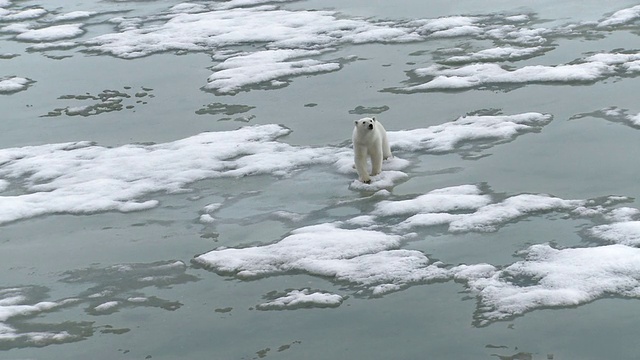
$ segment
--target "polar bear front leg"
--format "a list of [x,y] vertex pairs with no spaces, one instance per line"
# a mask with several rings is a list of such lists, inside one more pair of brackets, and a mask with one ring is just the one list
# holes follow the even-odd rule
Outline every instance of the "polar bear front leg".
[[359,180],[364,183],[370,183],[371,181],[370,177],[367,170],[367,151],[366,147],[360,147],[356,146],[354,149],[354,160],[356,169],[359,176]]
[[380,174],[382,166],[383,158],[383,152],[381,147],[376,147],[370,151],[370,155],[372,164],[372,171],[371,175],[374,176]]

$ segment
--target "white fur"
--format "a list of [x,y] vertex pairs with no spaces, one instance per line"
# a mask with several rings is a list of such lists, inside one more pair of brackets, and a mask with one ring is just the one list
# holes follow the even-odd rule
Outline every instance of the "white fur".
[[[358,173],[360,182],[368,183],[372,182],[370,176],[378,175],[381,171],[382,165],[382,161],[392,157],[390,148],[387,137],[386,131],[382,124],[378,121],[374,118],[364,118],[355,121],[355,126],[352,137],[354,152],[355,167]],[[371,157],[372,171],[370,175],[367,170],[367,158]]]

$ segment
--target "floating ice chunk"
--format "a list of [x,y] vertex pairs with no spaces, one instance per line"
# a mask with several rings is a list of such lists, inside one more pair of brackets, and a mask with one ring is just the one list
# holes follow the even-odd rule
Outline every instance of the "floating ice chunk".
[[611,211],[604,213],[604,217],[608,220],[614,222],[624,222],[631,221],[640,215],[640,210],[635,208],[625,207],[619,207],[621,208],[612,209]]
[[9,11],[5,13],[0,12],[0,21],[6,21],[4,22],[15,21],[21,21],[34,19],[42,17],[47,14],[47,11],[41,8],[32,8],[19,11]]
[[0,150],[0,177],[7,179],[26,177],[25,188],[28,194],[0,197],[0,224],[40,215],[56,213],[84,214],[105,211],[139,211],[157,206],[157,200],[136,200],[145,195],[158,191],[175,192],[184,191],[184,185],[207,178],[234,177],[258,174],[287,175],[302,166],[317,164],[333,164],[341,153],[348,152],[348,149],[295,147],[275,140],[291,131],[277,124],[242,128],[235,131],[204,133],[173,142],[156,145],[127,145],[115,148],[105,148],[86,142],[58,144]]
[[513,115],[485,116],[464,116],[452,122],[421,129],[387,132],[392,149],[399,149],[409,151],[419,150],[437,152],[446,152],[454,150],[459,144],[465,141],[473,141],[495,139],[502,141],[508,141],[520,134],[528,132],[536,132],[551,121],[552,115],[533,112]]
[[621,244],[631,246],[640,246],[640,221],[624,221],[610,224],[595,226],[587,231],[588,234],[596,238],[609,243]]
[[111,312],[115,311],[118,306],[120,305],[120,301],[110,301],[103,303],[93,308],[94,311],[100,313]]
[[483,19],[479,17],[457,16],[451,16],[449,17],[445,17],[434,19],[415,20],[410,23],[410,25],[417,26],[417,32],[424,34],[431,34],[458,28],[465,27],[476,26],[474,25]]
[[[407,214],[414,214],[396,226],[397,230],[406,230],[418,226],[427,226],[448,225],[448,230],[452,232],[484,231],[495,231],[501,226],[509,222],[530,214],[553,211],[573,211],[584,206],[587,202],[583,200],[566,200],[546,195],[523,194],[510,197],[501,202],[491,204],[491,197],[485,194],[481,194],[479,189],[472,185],[448,188],[445,193],[431,192],[411,200],[393,201],[385,201],[378,204],[374,213],[385,216]],[[461,213],[470,210],[474,212]]]
[[0,94],[8,94],[26,90],[33,81],[25,78],[19,77],[10,77],[6,78],[0,78]]
[[203,214],[199,217],[199,221],[204,224],[210,224],[215,222],[215,218],[214,218],[209,214]]
[[[473,275],[474,268],[463,267],[458,270],[465,270],[469,288],[477,294],[480,302],[476,319],[479,325],[485,325],[492,321],[510,318],[536,309],[565,306],[575,306],[613,295],[640,298],[640,249],[619,245],[613,245],[589,248],[565,249],[559,250],[545,244],[531,246],[526,252],[526,259],[515,263],[501,270],[492,271],[488,264],[475,269],[482,273]],[[459,268],[453,268],[454,273]]]
[[546,195],[523,194],[508,198],[499,203],[486,205],[480,208],[474,213],[454,219],[450,224],[450,231],[495,231],[498,226],[514,220],[531,213],[535,213],[553,211],[569,211],[585,204],[584,200],[566,200]]
[[[211,50],[230,46],[260,43],[265,44],[267,49],[293,49],[303,50],[320,49],[327,50],[344,42],[393,41],[407,41],[418,37],[411,35],[411,29],[399,29],[388,23],[372,23],[365,20],[339,18],[335,12],[325,11],[294,11],[280,10],[270,5],[244,8],[220,9],[205,12],[172,14],[166,23],[149,25],[143,28],[128,26],[125,32],[101,35],[86,42],[90,50],[125,58],[139,57],[167,51],[200,51]],[[221,6],[240,4],[232,1]]]
[[523,47],[500,47],[482,50],[468,55],[458,56],[452,56],[440,62],[447,64],[451,64],[479,62],[513,61],[540,55],[549,50],[551,48],[539,46],[522,48]]
[[186,3],[182,3],[175,5],[169,9],[169,12],[178,14],[183,13],[196,13],[203,12],[208,10],[208,7],[202,4],[190,3],[184,2]]
[[97,14],[97,12],[91,11],[74,11],[72,12],[67,13],[59,15],[58,15],[52,18],[52,22],[71,21],[81,19],[85,19],[95,15]]
[[637,5],[630,8],[628,8],[617,11],[608,17],[598,23],[598,27],[607,27],[627,24],[632,22],[640,18],[640,5]]
[[321,53],[317,51],[286,49],[284,50],[268,50],[232,57],[213,67],[214,72],[208,79],[208,84],[203,88],[224,94],[233,94],[247,86],[268,83],[273,87],[279,87],[287,83],[279,81],[274,84],[275,80],[287,77],[336,71],[342,67],[339,63],[325,62],[310,59],[292,60],[296,58],[314,56]]
[[0,193],[4,191],[9,187],[10,183],[9,181],[2,179],[0,179]]
[[475,185],[464,185],[435,190],[414,199],[397,201],[382,201],[377,204],[373,214],[380,216],[393,216],[406,214],[451,212],[463,210],[474,210],[489,204],[491,200],[490,196],[482,194],[482,191]]
[[334,224],[322,224],[296,230],[289,236],[274,244],[247,248],[227,248],[212,251],[194,258],[193,262],[220,273],[231,273],[240,278],[251,278],[281,274],[291,271],[302,271],[314,275],[329,277],[338,282],[347,282],[364,288],[379,295],[386,291],[394,291],[413,283],[441,280],[450,276],[448,270],[441,268],[439,263],[430,264],[429,259],[420,251],[395,249],[400,245],[401,237],[376,231],[359,229],[352,230],[340,229]]
[[203,209],[203,211],[207,214],[213,213],[221,208],[223,204],[221,203],[211,203],[213,204],[206,205]]
[[216,10],[229,9],[241,7],[256,6],[265,4],[292,2],[297,0],[229,0],[214,4],[214,7]]
[[256,308],[262,310],[295,309],[305,307],[336,307],[343,303],[344,298],[340,295],[321,292],[316,292],[310,293],[310,289],[303,289],[301,290],[293,290],[285,295],[268,302],[257,305]]
[[16,39],[26,41],[40,42],[47,41],[53,41],[77,37],[81,35],[85,32],[82,28],[83,24],[70,24],[56,25],[43,28],[28,30],[17,35],[16,34]]
[[356,257],[370,253],[374,253],[399,246],[401,238],[396,235],[388,235],[381,232],[357,229],[353,230],[341,229],[332,224],[324,224],[316,226],[308,227],[299,229],[280,241],[271,245],[251,247],[238,249],[232,248],[212,251],[194,258],[195,262],[213,270],[225,273],[232,273],[240,277],[249,278],[268,275],[280,274],[288,271],[305,270],[315,273],[326,273],[328,269],[314,266],[323,260],[341,260]]
[[455,89],[470,89],[488,85],[505,84],[517,84],[553,82],[557,83],[592,82],[603,79],[615,73],[616,67],[602,62],[595,61],[584,63],[552,66],[536,65],[527,66],[513,70],[507,70],[496,64],[473,64],[454,69],[436,65],[414,70],[415,74],[420,77],[434,77],[425,83],[397,89],[404,92]]
[[383,171],[379,174],[371,177],[371,182],[368,184],[362,182],[358,180],[354,180],[348,187],[353,190],[364,191],[369,191],[373,192],[378,191],[384,189],[389,189],[406,180],[409,176],[405,173],[400,171]]

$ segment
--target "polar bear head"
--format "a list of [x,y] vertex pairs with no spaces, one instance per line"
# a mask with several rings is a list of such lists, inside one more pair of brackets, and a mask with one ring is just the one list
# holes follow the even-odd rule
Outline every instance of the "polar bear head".
[[374,129],[376,120],[375,117],[370,118],[366,117],[368,118],[363,118],[355,121],[355,125],[358,129],[359,130],[372,130]]

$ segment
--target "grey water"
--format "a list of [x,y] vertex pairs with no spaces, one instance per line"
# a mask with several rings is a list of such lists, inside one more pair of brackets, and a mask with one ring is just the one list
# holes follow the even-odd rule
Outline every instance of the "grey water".
[[[55,214],[0,225],[0,288],[30,287],[32,302],[76,298],[78,302],[34,316],[20,316],[8,322],[19,331],[65,331],[76,336],[76,341],[45,344],[22,341],[3,343],[0,331],[0,359],[555,359],[637,359],[636,335],[640,329],[638,300],[612,296],[579,306],[539,310],[482,327],[474,323],[478,300],[456,281],[417,285],[382,297],[357,296],[347,285],[300,273],[244,281],[193,266],[190,259],[220,246],[241,247],[274,243],[301,226],[349,219],[363,212],[352,200],[374,201],[347,188],[351,180],[314,167],[284,178],[265,175],[235,179],[212,179],[190,184],[190,193],[152,194],[161,204],[154,209],[131,213],[105,212],[86,215]],[[489,110],[511,115],[531,111],[553,114],[553,121],[539,132],[481,150],[481,156],[469,159],[455,152],[440,155],[401,153],[412,162],[409,180],[392,190],[393,196],[414,195],[449,186],[481,183],[500,194],[543,193],[566,199],[588,199],[615,194],[640,199],[638,160],[640,132],[632,127],[591,116],[574,117],[612,106],[638,113],[638,77],[614,77],[587,84],[532,84],[468,90],[404,94],[382,91],[408,81],[407,71],[433,64],[432,55],[440,49],[491,43],[459,37],[395,44],[345,45],[321,57],[328,59],[359,57],[336,72],[292,78],[288,87],[242,91],[235,95],[220,95],[201,90],[215,63],[206,52],[166,53],[130,60],[72,50],[31,51],[7,32],[0,33],[0,53],[17,53],[18,57],[0,60],[0,75],[21,74],[37,81],[28,90],[0,96],[0,149],[83,140],[106,146],[174,141],[206,131],[224,131],[255,124],[283,124],[294,131],[282,141],[305,146],[339,145],[349,140],[353,119],[373,113],[390,130],[422,128],[445,123],[469,113]],[[600,19],[637,2],[566,1],[398,1],[308,1],[279,4],[284,9],[330,9],[349,17],[403,20],[459,15],[534,13],[544,27]],[[448,264],[488,263],[502,267],[520,259],[516,253],[531,244],[551,242],[568,247],[583,243],[579,231],[587,221],[542,215],[512,224],[492,233],[445,234],[421,229],[420,240],[406,245]],[[638,51],[638,25],[596,35],[552,39],[553,52],[510,65],[565,64],[589,54],[620,49]],[[319,289],[348,295],[340,307],[271,311],[256,310],[269,292],[304,288]],[[113,11],[115,16],[142,16],[166,10],[179,1],[16,1],[21,7],[42,6],[51,9]],[[141,296],[152,300],[102,314],[91,310],[100,303],[90,295],[105,291],[114,301]],[[223,202],[214,225],[197,221],[204,205]],[[114,30],[106,21],[89,28],[86,38]],[[274,217],[276,210],[305,215],[301,222]],[[103,104],[79,115],[67,110],[78,105]],[[164,267],[180,260],[185,266]],[[625,206],[639,207],[634,199]]]

